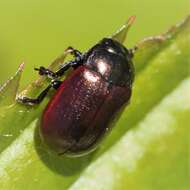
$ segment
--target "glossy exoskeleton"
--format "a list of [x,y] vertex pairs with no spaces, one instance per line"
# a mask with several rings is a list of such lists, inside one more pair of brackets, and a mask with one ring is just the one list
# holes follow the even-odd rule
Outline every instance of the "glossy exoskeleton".
[[[131,96],[131,92],[134,75],[134,71],[132,61],[132,51],[128,50],[116,40],[106,37],[84,54],[70,47],[66,51],[74,55],[75,59],[64,64],[57,72],[53,72],[50,70],[43,67],[37,69],[40,75],[46,75],[51,79],[51,83],[35,100],[27,97],[20,97],[19,101],[25,104],[31,105],[40,103],[46,95],[51,87],[55,88],[57,91],[49,102],[42,115],[40,126],[40,131],[42,138],[47,145],[60,154],[77,155],[93,150],[101,139],[110,129],[110,123],[121,109],[124,106],[129,102]],[[58,80],[71,66],[73,70],[69,76],[63,81]]]

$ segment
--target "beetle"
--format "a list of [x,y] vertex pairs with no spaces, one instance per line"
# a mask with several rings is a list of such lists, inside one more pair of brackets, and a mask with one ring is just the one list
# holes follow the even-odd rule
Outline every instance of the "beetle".
[[[74,57],[74,59],[63,64],[58,71],[54,72],[42,66],[39,68],[35,68],[39,73],[40,75],[44,75],[50,78],[51,82],[44,91],[43,90],[37,98],[19,97],[18,101],[24,104],[31,105],[39,104],[44,98],[52,87],[57,90],[43,112],[40,122],[40,134],[46,145],[59,154],[74,155],[83,155],[83,154],[94,150],[105,135],[111,128],[111,122],[122,108],[129,103],[132,91],[132,85],[134,78],[134,69],[132,61],[133,53],[132,51],[126,48],[118,41],[112,38],[104,38],[91,48],[87,52],[83,53],[71,47],[66,50],[67,53],[71,53]],[[69,68],[73,68],[73,70],[69,76],[63,81],[59,80]]]

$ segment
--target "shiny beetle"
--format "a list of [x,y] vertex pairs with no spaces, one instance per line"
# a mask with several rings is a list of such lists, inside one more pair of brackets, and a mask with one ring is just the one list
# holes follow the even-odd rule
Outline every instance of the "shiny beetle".
[[[131,95],[134,72],[132,61],[133,51],[127,49],[120,43],[116,40],[112,38],[104,38],[97,44],[88,51],[83,54],[77,50],[70,47],[66,50],[67,53],[71,53],[74,57],[74,59],[63,64],[57,73],[43,67],[36,69],[40,75],[45,75],[51,79],[51,83],[35,100],[27,97],[22,97],[18,98],[18,101],[29,105],[39,104],[44,98],[52,87],[57,90],[45,109],[40,122],[40,133],[43,140],[48,146],[59,154],[74,155],[81,155],[95,149],[100,141],[110,129],[110,123],[118,112],[129,102]],[[73,68],[73,72],[63,81],[58,80],[69,68]]]

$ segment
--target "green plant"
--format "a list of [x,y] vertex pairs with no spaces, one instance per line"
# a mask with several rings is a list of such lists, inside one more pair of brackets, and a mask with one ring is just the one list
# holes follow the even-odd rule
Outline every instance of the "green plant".
[[[46,150],[40,140],[37,129],[38,119],[44,107],[49,99],[49,97],[39,106],[33,108],[24,106],[15,102],[15,98],[18,88],[20,77],[23,69],[23,65],[21,65],[16,75],[12,78],[1,88],[0,95],[0,180],[1,190],[21,189],[40,189],[44,188],[50,190],[58,189],[83,190],[88,189],[95,190],[106,189],[110,190],[129,189],[137,189],[142,190],[153,189],[184,190],[189,188],[188,179],[188,164],[189,160],[188,155],[188,147],[190,119],[190,47],[190,17],[187,17],[182,23],[174,27],[164,34],[159,36],[145,39],[137,44],[138,48],[134,58],[134,62],[136,71],[136,76],[131,103],[123,113],[112,132],[104,141],[101,146],[95,153],[79,158],[74,158],[60,157],[53,154]],[[49,82],[41,76],[40,79],[29,85],[23,93],[34,97]],[[53,70],[61,63],[59,58],[50,66]]]

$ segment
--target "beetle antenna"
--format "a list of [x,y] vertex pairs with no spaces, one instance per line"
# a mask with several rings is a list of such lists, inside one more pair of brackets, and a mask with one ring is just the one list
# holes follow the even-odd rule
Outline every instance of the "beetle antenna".
[[127,22],[119,29],[111,36],[111,38],[121,43],[123,43],[125,40],[128,32],[130,28],[134,22],[136,18],[136,16],[130,16]]

